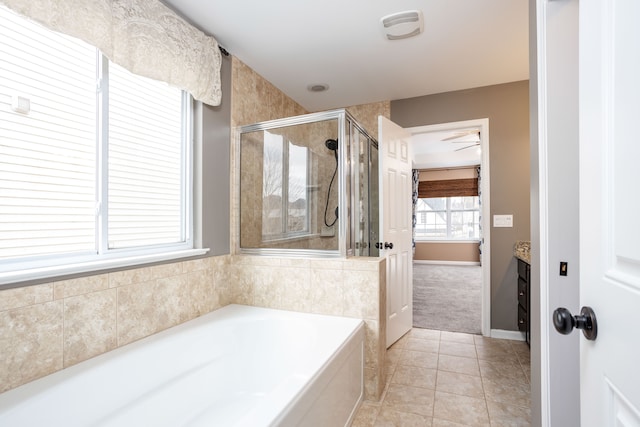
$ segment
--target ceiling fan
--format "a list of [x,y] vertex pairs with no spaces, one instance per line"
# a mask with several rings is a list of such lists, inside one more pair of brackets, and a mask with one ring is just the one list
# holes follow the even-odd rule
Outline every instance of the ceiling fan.
[[474,147],[480,145],[480,131],[476,129],[471,129],[473,130],[469,130],[458,132],[452,136],[444,139],[441,141],[447,141],[453,143],[465,143],[470,145],[453,150],[455,151],[459,151]]

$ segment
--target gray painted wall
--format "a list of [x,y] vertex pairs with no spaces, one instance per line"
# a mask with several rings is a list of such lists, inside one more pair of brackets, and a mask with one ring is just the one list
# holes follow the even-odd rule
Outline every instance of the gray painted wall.
[[202,148],[200,169],[197,173],[202,174],[202,187],[193,191],[202,191],[202,210],[195,209],[196,212],[202,212],[202,218],[196,220],[196,225],[199,221],[202,231],[202,247],[211,248],[207,256],[230,254],[230,135],[231,113],[231,57],[223,56],[221,73],[222,93],[222,101],[220,106],[214,107],[207,105],[203,105],[202,114]]
[[393,101],[391,105],[391,120],[403,127],[410,127],[484,118],[489,118],[490,162],[490,214],[514,214],[514,228],[490,228],[491,251],[491,329],[517,330],[517,265],[513,251],[516,240],[530,240],[530,201],[529,95],[528,80],[510,83]]
[[[530,26],[531,40],[535,41],[537,35],[536,12],[542,12],[537,18],[546,21],[545,46],[531,46],[531,80],[546,77],[546,86],[535,87],[535,97],[532,96],[532,123],[536,124],[536,132],[532,132],[532,225],[532,298],[531,307],[533,315],[532,344],[532,425],[567,426],[580,426],[579,333],[575,332],[567,336],[557,334],[552,323],[552,312],[558,307],[566,307],[574,314],[579,311],[579,221],[578,52],[578,0],[561,0],[553,2],[530,0],[531,10]],[[559,276],[559,261],[568,261],[568,277]],[[548,412],[542,413],[543,402],[548,402]],[[548,360],[548,373],[541,370]],[[536,11],[536,3],[543,9]]]

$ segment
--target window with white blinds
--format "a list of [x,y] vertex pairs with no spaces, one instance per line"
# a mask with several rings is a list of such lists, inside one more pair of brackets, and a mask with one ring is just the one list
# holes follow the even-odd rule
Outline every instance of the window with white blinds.
[[114,257],[191,248],[190,217],[190,100],[187,94],[166,84],[137,76],[109,62],[94,48],[78,40],[47,30],[0,6],[0,273],[14,269],[35,268]]
[[122,248],[158,244],[170,244],[184,241],[186,237],[182,221],[185,190],[182,169],[184,164],[183,123],[184,97],[182,91],[156,81],[140,78],[111,62],[108,73],[109,78],[108,187],[108,248]]

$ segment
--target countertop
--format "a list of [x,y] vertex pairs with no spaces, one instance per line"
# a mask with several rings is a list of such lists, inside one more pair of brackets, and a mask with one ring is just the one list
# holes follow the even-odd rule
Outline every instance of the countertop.
[[526,241],[518,240],[515,245],[514,252],[514,256],[519,259],[529,264],[530,264],[530,249],[531,245],[530,241]]

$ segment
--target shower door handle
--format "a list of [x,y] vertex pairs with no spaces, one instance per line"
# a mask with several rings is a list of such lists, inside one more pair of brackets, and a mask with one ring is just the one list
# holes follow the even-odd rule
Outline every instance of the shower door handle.
[[375,248],[378,249],[393,249],[393,243],[385,242],[376,242],[375,244]]

